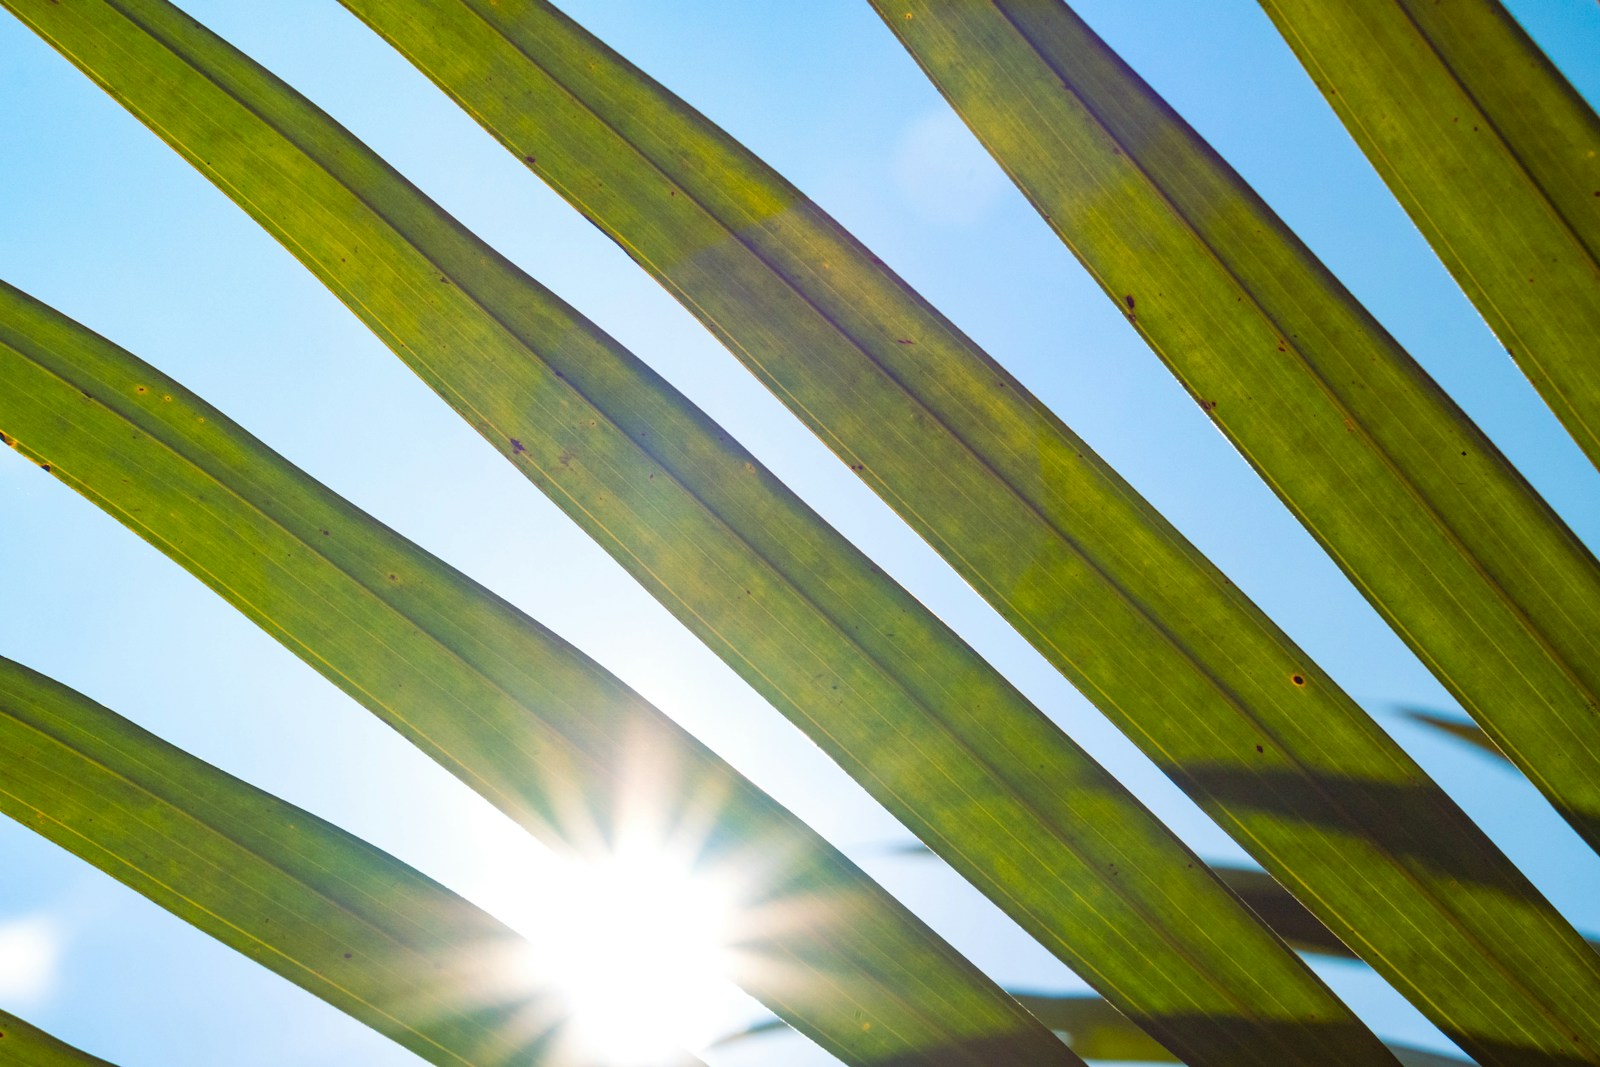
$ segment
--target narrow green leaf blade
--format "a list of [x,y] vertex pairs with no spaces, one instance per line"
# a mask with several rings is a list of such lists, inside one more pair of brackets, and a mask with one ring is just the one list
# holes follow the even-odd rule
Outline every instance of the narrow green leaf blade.
[[[1550,1054],[1600,1060],[1600,961],[1473,824],[1374,723],[1158,514],[1017,383],[811,203],[728,136],[538,0],[346,2],[661,281],[826,442],[1284,884],[1452,1034],[1474,1041],[1488,1062],[1519,1063]],[[990,17],[990,5],[967,1],[883,7],[898,27]],[[1032,88],[1049,100],[1060,78],[1034,74]],[[980,61],[982,50],[950,48],[951,64]]]
[[1452,736],[1503,762],[1510,762],[1483,730],[1474,724],[1424,709],[1402,708],[1402,713],[1408,718],[1438,731]]
[[[1061,3],[1003,2],[979,12],[957,5],[910,20],[888,18],[902,7],[877,0],[879,8],[941,89],[1175,374],[1398,633],[1584,838],[1600,848],[1600,631],[1600,565],[1495,447],[1216,154]],[[1585,301],[1600,301],[1591,279]]]
[[[1166,1050],[1151,1040],[1128,1020],[1100,998],[1087,995],[1040,994],[1017,991],[1016,997],[1043,1022],[1057,1032],[1080,1055],[1087,1059],[1109,1062],[1180,1062]],[[1388,1045],[1389,1050],[1403,1067],[1474,1067],[1469,1061],[1401,1045]]]
[[[1335,1062],[1384,1055],[1375,1038],[1169,832],[983,661],[678,395],[612,341],[459,227],[328,118],[233,50],[161,3],[13,6],[264,223],[433,386],[683,620],[899,817],[1050,948],[1131,1014],[1197,1059],[1230,1063]],[[104,479],[96,492],[123,492]]]
[[1311,0],[1262,0],[1265,9],[1362,150],[1520,367],[1593,463],[1600,467],[1600,361],[1593,358],[1600,319],[1600,120],[1497,0],[1451,0],[1449,4],[1404,0],[1328,4]]
[[[1302,904],[1265,872],[1213,863],[1212,871],[1259,916],[1264,924],[1292,947],[1300,951],[1350,958],[1355,958],[1348,948]],[[900,855],[930,857],[936,854],[919,843],[898,848],[894,851]]]
[[976,1067],[1015,1056],[1018,1062],[1074,1063],[1056,1041],[1000,990],[839,853],[612,675],[505,602],[333,494],[154,368],[4,283],[0,283],[0,418],[6,439],[172,558],[497,807],[555,846],[595,859],[643,811],[661,828],[697,829],[698,864],[739,891],[735,980],[800,1030],[849,1063]]
[[[985,144],[1210,416],[1410,647],[1586,840],[1600,848],[1600,627],[1600,565],[1492,444],[1222,159],[1063,4],[1037,1],[921,6],[875,1],[878,9]],[[917,18],[889,17],[905,8]]]
[[109,1062],[79,1050],[7,1012],[0,1010],[0,1059],[17,1067],[114,1067]]
[[[1019,993],[1015,996],[1042,1022],[1064,1038],[1078,1056],[1109,1062],[1138,1062],[1142,1064],[1177,1064],[1178,1058],[1147,1037],[1121,1013],[1100,998],[1054,993]],[[1475,1067],[1457,1056],[1445,1056],[1404,1045],[1390,1045],[1389,1050],[1403,1067]]]
[[[1043,1022],[1057,1032],[1079,1054],[1088,1059],[1109,1062],[1180,1062],[1166,1050],[1152,1041],[1100,998],[1086,995],[1039,994],[1018,991],[1015,996]],[[1403,1067],[1474,1067],[1468,1061],[1404,1046],[1390,1045],[1389,1050]]]
[[[1079,1055],[1090,1060],[1105,1062],[1175,1063],[1181,1062],[1102,998],[1086,994],[1046,994],[1017,991],[1013,995]],[[1403,1067],[1474,1067],[1468,1061],[1405,1046],[1389,1045],[1389,1050]],[[719,1039],[714,1047],[733,1045],[751,1038],[789,1030],[781,1020],[769,1019]]]
[[[0,783],[0,810],[221,941],[391,1038],[434,1064],[463,1065],[582,1062],[572,1049],[563,1050],[557,1030],[567,1014],[554,992],[529,980],[527,943],[503,924],[386,853],[310,814],[207,765],[65,686],[0,657],[0,754],[8,770]],[[66,1054],[39,1063],[100,1063]],[[0,1056],[10,1064],[15,1050],[5,1041]]]

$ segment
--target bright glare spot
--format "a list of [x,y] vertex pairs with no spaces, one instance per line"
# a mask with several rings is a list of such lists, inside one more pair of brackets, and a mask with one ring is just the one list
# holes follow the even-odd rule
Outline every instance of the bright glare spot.
[[0,1000],[12,1004],[32,1005],[44,1001],[55,982],[61,939],[55,923],[44,917],[36,916],[0,924]]
[[643,1067],[672,1059],[680,1050],[698,1048],[727,1032],[740,1011],[742,998],[727,980],[730,954],[726,948],[734,902],[730,890],[662,849],[638,845],[621,849],[603,863],[552,865],[539,880],[537,901],[520,916],[507,916],[531,941],[530,976],[563,995],[572,1013],[568,1032],[588,1056],[611,1067]]

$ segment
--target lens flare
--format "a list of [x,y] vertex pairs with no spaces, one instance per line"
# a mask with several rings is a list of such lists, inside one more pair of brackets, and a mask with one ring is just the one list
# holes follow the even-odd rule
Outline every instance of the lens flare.
[[749,1001],[727,978],[732,963],[728,940],[736,902],[730,887],[661,844],[634,840],[595,862],[559,861],[541,873],[533,900],[522,914],[505,918],[529,938],[530,947],[522,964],[528,978],[560,995],[570,1015],[563,1029],[563,1042],[576,1045],[585,1059],[612,1067],[650,1067],[676,1061],[685,1049],[702,1048],[748,1014]]

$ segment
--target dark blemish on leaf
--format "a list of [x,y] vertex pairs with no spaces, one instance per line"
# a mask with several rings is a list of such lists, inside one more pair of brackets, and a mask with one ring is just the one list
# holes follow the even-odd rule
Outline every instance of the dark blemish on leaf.
[[1130,294],[1124,296],[1124,301],[1127,307],[1130,311],[1134,310],[1136,305],[1135,298]]
[[850,466],[850,469],[854,471],[860,471],[864,470],[864,464],[855,464]]
[[391,581],[398,581],[398,575],[392,572],[388,574],[388,579]]
[[1217,406],[1217,400],[1212,400],[1202,399],[1198,401],[1203,411],[1209,413],[1215,410]]
[[141,395],[146,393],[148,391],[146,387],[142,385],[138,385],[136,388],[136,393]]
[[522,454],[526,452],[525,447],[519,439],[511,438],[510,443],[514,454]]
[[1287,350],[1285,345],[1280,342],[1277,346],[1277,352],[1286,352]]
[[1468,456],[1466,451],[1461,451],[1460,456],[1464,457]]
[[323,529],[320,531],[323,536],[330,536],[330,531],[326,529]]
[[898,338],[896,343],[902,345],[913,345],[916,343],[912,340],[907,338]]
[[677,193],[677,190],[670,190],[668,194],[672,197],[676,197]]
[[1255,746],[1255,751],[1259,754],[1265,753],[1263,746],[1259,744]]
[[440,282],[444,284],[450,284],[448,279],[445,275],[440,275],[439,278]]
[[1303,687],[1306,683],[1305,678],[1299,674],[1295,674],[1291,676],[1291,680],[1294,685],[1298,687]]
[[10,437],[2,432],[0,432],[0,444],[8,446],[14,446],[14,440]]
[[349,952],[343,953],[343,958],[348,960],[352,958],[353,954]]
[[523,157],[526,163],[533,164],[537,163],[536,157],[532,155],[526,155]]
[[52,467],[49,463],[40,464],[40,469],[46,472],[52,472]]

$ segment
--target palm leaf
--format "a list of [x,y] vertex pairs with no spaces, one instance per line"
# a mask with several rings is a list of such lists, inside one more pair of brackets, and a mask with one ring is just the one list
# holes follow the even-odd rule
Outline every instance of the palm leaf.
[[[579,1062],[561,1047],[557,1031],[566,1014],[557,996],[518,971],[525,942],[509,928],[396,859],[318,818],[199,761],[79,694],[18,664],[0,658],[0,752],[9,770],[0,786],[0,810],[138,891],[169,911],[438,1065]],[[41,1064],[101,1062],[64,1050]],[[27,1044],[50,1050],[50,1038],[24,1033]]]
[[[1437,1022],[1491,1062],[1517,1062],[1527,1048],[1550,1054],[1600,1056],[1600,965],[1589,950],[1407,756],[1187,543],[1015,382],[822,213],[735,142],[542,2],[346,2],[647,268],[1256,857]],[[988,4],[897,5],[894,27],[943,44],[948,62],[981,64],[1016,100],[1064,101],[1059,78],[1022,53],[1011,25]],[[1464,420],[1449,457],[1466,458],[1520,511],[1507,524],[1548,559],[1566,562],[1560,604],[1582,603],[1595,572],[1588,556]],[[1457,584],[1483,589],[1481,577],[1407,491],[1384,506],[1422,533],[1402,554],[1376,553],[1394,576],[1467,567]],[[1495,594],[1491,640],[1508,642],[1480,662],[1503,663],[1539,642]],[[1385,465],[1340,408],[1335,448],[1360,452],[1349,471]],[[1142,188],[1138,179],[1077,200],[1115,214]],[[1530,670],[1570,696],[1574,681],[1538,647]],[[1148,222],[1138,199],[1112,231],[1140,235]],[[1291,339],[1272,333],[1265,363],[1279,363]],[[942,30],[943,19],[986,27],[957,35]],[[994,59],[1016,51],[1032,73]],[[1583,645],[1595,639],[1567,625],[1561,632]],[[1033,3],[1034,16],[1054,19],[1055,5]],[[1308,378],[1297,395],[1326,399]],[[1600,658],[1568,657],[1590,672]],[[1209,318],[1181,320],[1203,334]],[[1393,486],[1386,467],[1372,485]]]
[[1503,762],[1509,762],[1505,756],[1480,728],[1472,723],[1424,709],[1412,708],[1400,708],[1401,713],[1409,719],[1437,731],[1454,737]]
[[1590,844],[1600,847],[1600,665],[1600,570],[1593,557],[1493,445],[1210,147],[1061,3],[906,4],[874,4],[985,144],[1195,398],[1411,648]]
[[0,1009],[0,1052],[5,1062],[18,1067],[113,1067],[109,1062],[81,1051],[11,1014]]
[[[13,5],[35,27],[158,130],[276,234],[408,362],[699,634],[899,816],[1100,990],[1196,1060],[1276,1063],[1383,1055],[1374,1038],[1153,817],[940,623],[827,527],[704,417],[619,347],[464,231],[327,117],[166,4]],[[93,492],[122,493],[118,480],[105,477]]]
[[1600,364],[1593,358],[1594,340],[1600,333],[1600,216],[1595,203],[1600,120],[1496,0],[1454,0],[1446,5],[1406,1],[1365,4],[1326,4],[1296,0],[1265,0],[1262,4],[1368,158],[1524,372],[1593,463],[1600,467]]
[[[1100,997],[1083,994],[1043,994],[1017,991],[1014,995],[1078,1054],[1090,1060],[1105,1062],[1173,1063],[1181,1062]],[[1406,1046],[1390,1045],[1389,1050],[1402,1067],[1472,1067],[1467,1061]],[[782,1020],[768,1019],[717,1040],[716,1047],[733,1045],[754,1037],[788,1031]]]
[[980,973],[819,837],[602,668],[509,605],[328,491],[160,372],[10,287],[0,284],[0,421],[8,440],[171,557],[497,807],[551,843],[582,855],[598,856],[639,805],[669,829],[700,834],[698,862],[739,884],[750,919],[737,933],[740,984],[827,1049],[851,1063],[980,1064],[1011,1056],[1043,1063],[1072,1060],[1058,1043]]
[[[1153,1042],[1101,999],[1093,996],[1028,993],[1019,991],[1014,995],[1043,1022],[1061,1035],[1074,1050],[1087,1059],[1109,1062],[1180,1062],[1164,1049]],[[1390,1045],[1389,1049],[1402,1067],[1473,1067],[1468,1061],[1404,1046]]]

